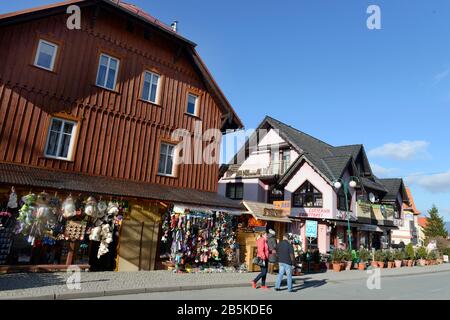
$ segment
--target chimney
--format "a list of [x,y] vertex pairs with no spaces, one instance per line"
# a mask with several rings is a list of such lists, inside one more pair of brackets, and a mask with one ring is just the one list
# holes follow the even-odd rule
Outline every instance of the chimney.
[[174,21],[171,25],[172,31],[177,32],[178,21]]

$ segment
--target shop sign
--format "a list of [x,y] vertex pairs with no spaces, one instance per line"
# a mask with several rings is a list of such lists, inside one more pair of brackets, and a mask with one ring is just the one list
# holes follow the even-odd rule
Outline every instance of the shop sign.
[[280,210],[276,209],[264,208],[264,216],[276,217],[280,217],[284,216],[283,212]]
[[318,208],[301,208],[301,212],[300,210],[299,215],[301,217],[322,218],[331,218],[331,211],[330,209]]
[[284,216],[289,216],[291,212],[291,201],[273,201],[274,208],[282,211]]
[[305,227],[306,229],[305,234],[307,238],[317,238],[317,232],[318,222],[313,220],[306,220],[306,224]]

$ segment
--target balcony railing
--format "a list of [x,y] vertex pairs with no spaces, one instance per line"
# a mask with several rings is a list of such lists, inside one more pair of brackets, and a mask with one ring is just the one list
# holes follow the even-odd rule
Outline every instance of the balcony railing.
[[235,174],[235,177],[257,177],[264,176],[283,175],[288,169],[291,163],[287,161],[281,161],[279,162],[274,162],[270,163],[267,167],[257,168],[251,168],[241,169],[241,165],[231,165],[228,169],[227,173],[224,175],[227,177],[231,177]]

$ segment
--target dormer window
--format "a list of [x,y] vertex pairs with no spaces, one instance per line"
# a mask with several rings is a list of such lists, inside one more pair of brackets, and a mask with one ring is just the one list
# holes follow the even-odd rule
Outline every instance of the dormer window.
[[319,208],[323,207],[323,200],[322,193],[317,189],[307,180],[303,185],[292,194],[292,206],[294,207],[315,208]]

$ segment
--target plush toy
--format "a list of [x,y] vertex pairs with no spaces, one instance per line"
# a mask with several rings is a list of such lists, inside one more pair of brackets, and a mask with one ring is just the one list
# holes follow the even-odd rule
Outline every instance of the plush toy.
[[11,194],[9,195],[9,199],[7,205],[8,208],[12,209],[16,209],[18,206],[17,195],[13,186],[11,189]]
[[113,241],[112,237],[113,235],[109,224],[105,224],[101,226],[100,239],[101,237],[100,244],[98,251],[97,258],[99,258],[108,252],[109,252],[108,246]]
[[97,218],[97,214],[98,210],[97,203],[96,199],[94,197],[90,196],[87,200],[85,205],[84,212],[86,215],[95,218]]
[[64,201],[62,205],[63,206],[62,210],[62,214],[64,218],[69,219],[75,216],[76,214],[76,210],[75,203],[72,197],[72,196],[69,195]]
[[105,215],[108,208],[107,203],[103,201],[99,201],[97,204],[97,218],[103,218]]
[[100,241],[100,239],[102,228],[99,226],[95,226],[97,227],[92,228],[89,237],[89,239],[93,241]]

